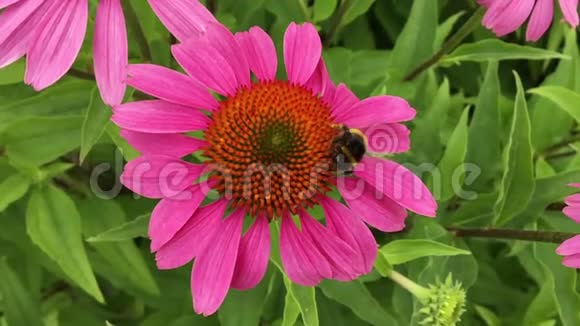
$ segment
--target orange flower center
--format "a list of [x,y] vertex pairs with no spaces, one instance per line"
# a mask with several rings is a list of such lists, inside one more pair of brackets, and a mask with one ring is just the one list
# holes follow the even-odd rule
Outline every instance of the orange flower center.
[[307,89],[284,81],[254,83],[250,89],[240,90],[235,96],[222,101],[220,107],[212,116],[212,122],[204,135],[209,145],[204,152],[215,172],[213,177],[218,180],[216,189],[223,195],[231,199],[235,207],[245,207],[249,215],[265,214],[270,218],[281,216],[284,211],[295,213],[301,207],[309,207],[315,204],[317,195],[329,191],[332,174],[332,143],[336,133],[331,116],[329,106]]

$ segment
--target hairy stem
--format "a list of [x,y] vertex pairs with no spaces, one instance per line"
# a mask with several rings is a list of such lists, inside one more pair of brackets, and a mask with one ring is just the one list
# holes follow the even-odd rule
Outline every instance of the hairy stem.
[[409,279],[403,275],[393,270],[392,270],[388,276],[392,280],[400,286],[402,287],[419,299],[425,299],[429,293],[428,289],[420,285]]
[[454,34],[442,45],[441,49],[432,56],[415,68],[403,78],[404,81],[410,81],[414,79],[434,65],[438,63],[441,58],[453,50],[479,25],[484,13],[484,7],[481,7],[472,14],[472,15],[461,27],[458,31]]
[[481,238],[504,239],[529,241],[551,243],[560,243],[577,235],[578,234],[567,232],[539,231],[531,230],[505,229],[492,229],[484,228],[480,229],[474,228],[467,228],[447,227],[447,230],[454,233],[458,237],[472,237]]
[[123,1],[122,4],[124,11],[127,23],[129,27],[133,32],[140,49],[143,59],[147,62],[152,62],[152,57],[148,42],[144,31],[139,21],[139,19],[133,6],[130,1]]
[[552,156],[557,154],[560,150],[569,146],[570,145],[580,141],[580,133],[576,133],[567,138],[562,141],[552,145],[544,150],[539,156],[544,157],[552,157]]
[[323,43],[326,45],[331,44],[342,26],[342,22],[345,15],[353,4],[353,0],[342,0],[339,7],[332,17],[328,31],[323,38]]
[[67,73],[67,75],[80,79],[95,81],[95,77],[94,74],[74,68],[71,68]]

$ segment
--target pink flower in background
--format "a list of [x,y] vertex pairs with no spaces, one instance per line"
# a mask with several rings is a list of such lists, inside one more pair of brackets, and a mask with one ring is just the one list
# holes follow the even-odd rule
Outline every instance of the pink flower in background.
[[[557,248],[556,252],[560,255],[565,256],[562,262],[565,266],[573,268],[580,268],[580,235],[578,235],[569,239],[565,241]],[[563,210],[564,214],[576,222],[580,223],[580,194],[575,194],[566,198],[565,202],[567,206]],[[580,188],[580,184],[572,184],[569,186]]]
[[[0,0],[0,9],[4,9],[0,15],[0,68],[7,66],[26,55],[27,64],[24,83],[31,85],[35,90],[39,91],[51,85],[64,76],[72,66],[81,48],[86,33],[88,17],[88,0]],[[94,65],[95,75],[103,100],[111,106],[121,103],[125,90],[126,67],[128,63],[127,38],[123,13],[120,0],[99,0],[95,21],[94,52]]]
[[[284,63],[288,79],[277,79],[278,61],[273,40],[259,26],[234,35],[222,25],[196,0],[149,0],[150,4],[162,21],[181,43],[172,46],[173,55],[186,74],[151,64],[129,65],[127,84],[158,99],[128,103],[114,107],[113,121],[122,128],[122,136],[143,155],[128,163],[121,178],[124,185],[143,196],[162,199],[152,213],[149,232],[158,267],[162,269],[178,268],[194,260],[191,281],[195,312],[212,315],[220,306],[230,288],[244,290],[256,286],[264,276],[270,255],[270,221],[280,222],[280,258],[288,277],[297,284],[313,287],[323,279],[351,280],[371,271],[377,252],[377,245],[366,223],[387,233],[404,229],[408,210],[427,216],[435,216],[437,205],[428,189],[412,172],[393,161],[362,155],[350,174],[337,173],[336,151],[344,151],[335,141],[359,139],[359,146],[367,135],[369,152],[394,153],[409,150],[409,131],[401,122],[413,119],[416,113],[404,99],[392,96],[378,96],[360,100],[343,84],[336,86],[330,79],[321,57],[322,45],[315,27],[310,24],[290,24],[284,36]],[[319,206],[324,213],[325,225],[315,219],[306,209]],[[194,153],[199,159],[197,164],[181,159]],[[336,188],[346,204],[329,195]],[[246,215],[252,223],[248,230],[242,231]],[[194,137],[189,133],[196,131],[204,137]],[[218,195],[206,198],[211,189]],[[293,215],[301,223],[299,228],[294,221]]]
[[[554,4],[555,0],[478,0],[481,5],[485,6],[487,10],[483,20],[483,25],[487,28],[492,30],[497,36],[503,36],[513,32],[521,26],[529,19],[526,35],[527,41],[537,41],[547,30],[551,25],[554,15]],[[578,0],[559,0],[559,5],[565,20],[574,28],[579,25],[578,6]]]

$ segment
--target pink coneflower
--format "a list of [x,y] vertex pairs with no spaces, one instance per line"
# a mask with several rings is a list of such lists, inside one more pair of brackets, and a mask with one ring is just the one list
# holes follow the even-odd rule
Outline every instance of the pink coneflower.
[[[488,28],[494,31],[497,36],[503,36],[516,30],[529,19],[526,35],[527,41],[537,41],[547,30],[552,22],[554,14],[554,0],[478,0],[479,3],[488,9],[483,19],[483,25]],[[559,0],[559,4],[565,20],[574,28],[579,25],[578,6],[578,0]]]
[[[4,9],[0,15],[0,68],[7,66],[26,55],[27,62],[25,82],[38,91],[50,86],[62,77],[72,66],[81,48],[86,32],[88,17],[88,0],[0,0],[0,9]],[[99,0],[95,21],[94,50],[94,65],[95,75],[103,100],[110,105],[116,105],[121,103],[126,87],[124,82],[128,61],[126,28],[120,0]]]
[[[562,262],[565,266],[573,268],[580,268],[580,234],[565,241],[557,248],[556,252],[560,255],[565,256]],[[565,202],[567,206],[563,210],[564,214],[576,222],[580,223],[580,194],[575,194],[566,198]],[[580,188],[580,184],[572,184],[569,186]]]
[[[435,216],[437,204],[427,188],[412,172],[392,161],[366,156],[354,168],[351,175],[337,174],[337,137],[348,136],[351,141],[365,132],[369,139],[368,150],[389,153],[405,151],[409,149],[409,130],[399,122],[411,120],[416,113],[404,99],[391,96],[372,97],[361,101],[343,84],[336,86],[330,80],[321,57],[322,45],[315,27],[310,24],[290,24],[284,36],[284,59],[288,80],[276,79],[278,64],[274,42],[259,26],[234,35],[196,1],[149,1],[164,23],[182,43],[172,46],[172,54],[187,74],[150,64],[129,65],[129,85],[158,99],[128,103],[114,107],[113,121],[123,129],[121,134],[143,155],[127,164],[121,178],[124,185],[143,196],[162,199],[152,213],[149,232],[158,267],[162,269],[178,268],[195,259],[191,281],[195,312],[212,315],[220,306],[230,288],[243,290],[251,288],[260,282],[266,270],[270,253],[270,221],[280,222],[280,256],[287,275],[294,283],[312,287],[324,279],[351,280],[371,271],[377,252],[377,245],[365,222],[380,230],[392,232],[403,229],[408,210],[427,216]],[[318,206],[324,211],[324,225],[314,218],[306,209]],[[191,163],[180,159],[196,151],[200,163]],[[337,187],[345,204],[329,193]],[[205,197],[211,188],[219,195],[212,201]],[[249,229],[243,233],[244,218],[251,222]],[[191,131],[203,132],[202,139],[191,136]],[[202,175],[208,182],[198,182]]]

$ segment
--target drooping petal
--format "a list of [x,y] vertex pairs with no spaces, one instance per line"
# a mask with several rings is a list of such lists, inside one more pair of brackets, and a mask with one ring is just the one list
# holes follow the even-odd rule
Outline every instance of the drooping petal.
[[155,252],[173,238],[173,237],[185,224],[197,209],[205,198],[209,190],[198,184],[188,188],[182,193],[176,196],[178,198],[164,198],[158,203],[152,212],[148,232],[151,242],[151,251]]
[[277,56],[275,47],[273,42],[269,35],[259,27],[255,26],[244,32],[238,32],[235,36],[248,61],[250,68],[252,71],[260,81],[269,81],[275,79],[277,70]]
[[392,161],[375,158],[366,156],[361,163],[355,166],[355,174],[360,177],[379,191],[383,193],[398,204],[414,212],[425,216],[432,217],[436,215],[437,204],[431,193],[421,180],[412,172],[406,168]]
[[408,151],[410,148],[410,130],[404,125],[396,123],[392,123],[390,124],[377,124],[365,129],[364,132],[368,141],[368,151],[376,153],[399,153]]
[[564,18],[571,26],[575,28],[579,25],[578,4],[579,0],[559,0],[559,4],[563,14]]
[[237,210],[222,222],[219,228],[219,232],[215,233],[211,244],[202,252],[199,255],[194,263],[191,280],[194,309],[197,313],[207,316],[213,315],[223,302],[230,287],[234,272],[240,244],[244,215],[243,210]]
[[322,46],[320,38],[316,29],[311,23],[305,23],[301,25],[292,22],[288,27],[284,36],[284,59],[289,82],[303,85],[308,81],[314,72],[320,60],[322,51]]
[[150,5],[156,14],[165,26],[180,42],[184,42],[189,38],[205,31],[208,23],[211,22],[217,23],[217,21],[210,11],[205,8],[198,0],[149,0]]
[[563,213],[570,218],[578,223],[580,223],[580,206],[568,206],[563,209]]
[[488,28],[492,29],[497,36],[504,36],[518,29],[527,20],[530,15],[535,3],[535,0],[521,0],[501,1],[497,0],[491,5],[483,19],[483,24]]
[[354,215],[355,215],[370,225],[384,232],[396,232],[404,229],[407,216],[406,209],[375,189],[374,187],[363,181],[350,178],[343,178],[337,181],[338,188],[342,196],[347,203]]
[[25,54],[32,36],[36,28],[38,19],[43,16],[44,12],[37,10],[44,0],[28,0],[14,4],[4,10],[0,14],[0,69],[12,63],[21,58]]
[[159,155],[142,156],[127,163],[121,176],[121,183],[136,193],[149,198],[180,198],[179,195],[204,173],[205,165],[186,162],[174,157]]
[[164,67],[152,64],[134,64],[129,66],[127,83],[131,86],[145,93],[169,102],[199,109],[215,110],[219,105],[216,99],[211,95],[207,89],[188,76]]
[[334,97],[335,88],[328,72],[325,64],[323,59],[321,58],[314,72],[308,81],[303,85],[307,88],[311,89],[313,93],[322,96],[322,98],[327,100]]
[[563,258],[562,263],[565,267],[580,269],[580,254],[576,254],[574,255],[568,256]]
[[566,256],[571,255],[580,254],[580,235],[576,236],[566,240],[556,249],[556,252],[560,255],[562,255]]
[[126,103],[115,107],[113,111],[112,121],[122,128],[130,130],[148,133],[180,133],[206,129],[209,123],[209,118],[205,115],[201,111],[180,105],[167,102],[160,100],[148,100]]
[[332,115],[336,120],[336,117],[343,116],[355,105],[360,101],[355,94],[344,84],[340,83],[336,88],[334,95],[330,101],[331,105],[331,109]]
[[324,196],[319,200],[325,212],[327,228],[351,246],[363,260],[362,263],[362,269],[358,271],[363,274],[369,273],[372,269],[377,255],[378,249],[377,244],[371,232],[368,228],[359,218],[355,217],[354,212],[349,209],[344,205],[329,197]]
[[191,137],[181,134],[152,134],[122,129],[121,132],[121,136],[134,148],[143,155],[152,155],[157,154],[170,156],[179,158],[193,153],[208,145],[204,140]]
[[3,9],[21,0],[0,0],[0,9]]
[[213,23],[207,25],[207,31],[203,34],[197,37],[193,37],[182,44],[172,46],[172,53],[178,62],[188,74],[200,82],[207,87],[223,95],[232,96],[236,94],[238,89],[243,86],[249,86],[250,82],[250,72],[247,60],[233,34],[222,25]]
[[112,107],[122,102],[126,88],[126,77],[128,61],[128,52],[127,35],[124,15],[120,0],[100,0],[97,9],[95,21],[95,31],[93,43],[94,49],[94,71],[97,84],[104,102]]
[[252,226],[242,238],[241,241],[234,274],[232,281],[231,287],[236,289],[243,290],[249,289],[255,287],[262,279],[267,269],[271,246],[270,239],[270,233],[268,219],[264,216],[259,216]]
[[330,265],[322,254],[317,248],[312,239],[304,232],[300,232],[290,216],[284,216],[281,223],[280,238],[280,251],[282,263],[287,274],[291,281],[304,286],[315,286],[324,278],[332,278],[332,269]]
[[576,206],[580,206],[580,194],[574,194],[565,198],[565,201],[566,205]]
[[528,23],[526,34],[526,39],[529,41],[537,41],[547,30],[549,28],[553,18],[553,6],[554,8],[553,0],[536,0],[536,3]]
[[347,111],[340,115],[336,115],[336,121],[344,124],[352,128],[365,128],[378,123],[392,123],[412,120],[415,116],[416,112],[407,101],[399,97],[383,95],[384,96],[376,96],[367,98],[359,102],[353,106]]
[[81,48],[86,30],[88,18],[88,0],[72,0],[68,1],[56,0],[45,0],[45,5],[38,10],[45,10],[45,15],[39,19],[35,34],[32,36],[27,54],[27,67],[24,81],[38,91],[52,84],[62,77],[72,66]]
[[302,210],[299,214],[303,233],[308,233],[313,242],[316,247],[329,263],[332,269],[332,278],[337,280],[346,281],[354,279],[360,275],[364,271],[362,257],[351,247],[339,237],[327,229],[309,215],[306,211]]
[[221,199],[209,205],[198,208],[181,229],[175,234],[173,238],[158,250],[155,257],[158,269],[173,269],[185,265],[205,250],[212,239],[215,232],[222,231],[220,227],[222,219],[228,204],[227,200]]

